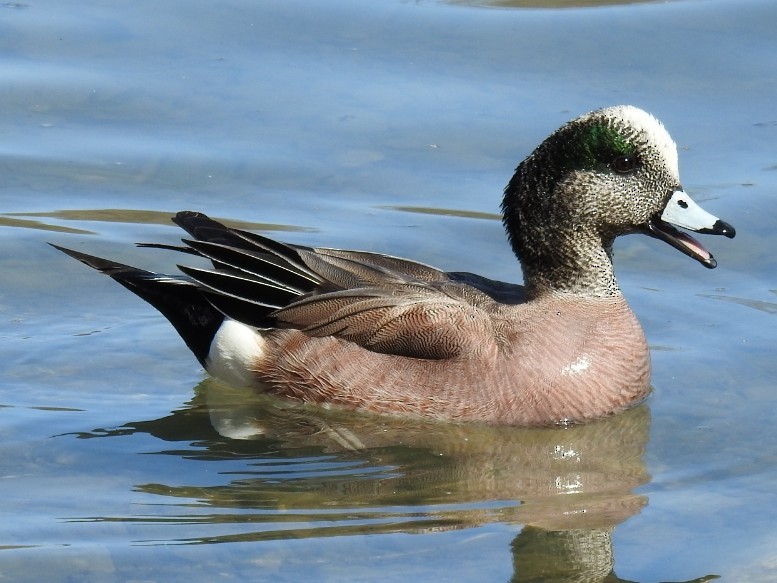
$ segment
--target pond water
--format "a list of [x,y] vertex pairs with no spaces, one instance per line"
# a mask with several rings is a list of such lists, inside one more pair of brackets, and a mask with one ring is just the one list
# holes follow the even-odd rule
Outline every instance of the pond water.
[[[692,581],[719,574],[726,581],[777,581],[777,393],[777,284],[775,278],[777,159],[777,4],[769,0],[680,0],[673,2],[449,2],[396,0],[119,2],[34,0],[0,4],[0,347],[0,581],[94,582],[143,581]],[[621,416],[579,427],[539,430],[423,423],[293,409],[210,381],[162,316],[112,282],[49,248],[49,241],[162,271],[174,269],[175,256],[132,246],[135,241],[176,242],[180,234],[168,220],[177,209],[198,210],[292,242],[379,251],[510,281],[521,280],[497,215],[503,187],[518,162],[561,123],[591,109],[622,103],[640,105],[663,120],[678,143],[684,187],[710,211],[737,226],[737,239],[706,238],[720,266],[711,272],[662,243],[635,235],[616,242],[618,278],[652,345],[654,392],[645,404]]]

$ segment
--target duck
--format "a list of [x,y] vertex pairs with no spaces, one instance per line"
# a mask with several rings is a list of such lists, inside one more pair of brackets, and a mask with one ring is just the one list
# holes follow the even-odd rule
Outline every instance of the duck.
[[660,120],[636,106],[622,105],[591,111],[555,129],[516,169],[505,190],[501,206],[508,241],[522,268],[523,284],[501,282],[468,272],[447,272],[419,262],[380,253],[315,247],[281,242],[250,231],[229,227],[197,211],[179,211],[172,220],[188,234],[181,245],[146,243],[139,246],[169,249],[200,257],[198,265],[179,265],[180,274],[155,273],[57,245],[57,249],[110,277],[156,308],[172,324],[206,372],[229,385],[247,387],[300,405],[454,422],[533,426],[580,423],[617,414],[643,401],[650,392],[650,354],[644,331],[617,284],[613,266],[613,242],[620,235],[640,233],[663,241],[710,269],[717,261],[689,232],[735,237],[735,229],[694,202],[680,184],[677,147]]

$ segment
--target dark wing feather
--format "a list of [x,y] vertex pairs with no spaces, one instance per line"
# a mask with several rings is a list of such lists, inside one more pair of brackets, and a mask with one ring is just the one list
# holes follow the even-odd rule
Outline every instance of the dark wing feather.
[[370,252],[322,248],[312,249],[318,256],[333,261],[335,257],[353,264],[359,264],[369,266],[374,270],[378,269],[385,273],[401,274],[403,280],[411,279],[429,282],[438,282],[449,281],[448,273],[422,263],[386,255]]
[[174,221],[196,239],[183,239],[190,250],[212,262],[214,269],[210,270],[184,266],[178,266],[181,270],[204,288],[203,294],[211,304],[230,318],[261,328],[271,327],[274,323],[268,316],[278,309],[305,295],[327,287],[327,282],[307,267],[301,260],[295,248],[261,236],[226,227],[202,214],[189,211],[176,214]]
[[272,311],[281,308],[300,296],[284,287],[275,286],[265,281],[251,277],[237,271],[217,270],[208,270],[182,265],[178,265],[180,270],[202,285],[213,291],[234,297],[243,299],[257,306],[268,308]]
[[199,241],[183,240],[201,255],[220,265],[240,271],[254,279],[258,279],[266,282],[270,285],[289,290],[293,295],[300,295],[308,292],[312,288],[321,284],[323,280],[308,270],[304,270],[269,253],[237,248],[215,243]]
[[399,272],[392,271],[380,266],[356,259],[327,255],[317,249],[299,250],[300,257],[306,265],[321,277],[341,289],[351,289],[363,287],[395,285],[410,280],[408,276]]
[[190,211],[183,211],[178,213],[172,218],[173,222],[184,230],[192,237],[197,240],[223,244],[239,248],[243,248],[244,242],[233,230],[202,213]]
[[335,336],[358,344],[375,352],[424,359],[451,358],[483,349],[484,338],[493,337],[492,323],[487,304],[494,303],[489,295],[436,269],[420,263],[374,253],[288,245],[248,232],[228,228],[197,213],[179,214],[176,221],[197,239],[183,241],[214,264],[214,271],[181,266],[181,270],[205,288],[204,294],[213,305],[230,317],[255,326],[299,329],[312,336]]

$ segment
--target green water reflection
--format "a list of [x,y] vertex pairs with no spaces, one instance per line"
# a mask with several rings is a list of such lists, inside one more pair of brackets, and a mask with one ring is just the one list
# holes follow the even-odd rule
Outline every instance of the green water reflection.
[[[0,226],[52,231],[74,234],[97,234],[91,231],[56,224],[50,221],[116,223],[172,226],[172,217],[178,209],[171,211],[157,211],[137,209],[115,208],[81,209],[57,210],[41,212],[10,213],[0,214]],[[217,218],[223,222],[235,228],[251,230],[295,232],[308,232],[313,229],[292,225],[285,225],[270,223],[265,223]]]

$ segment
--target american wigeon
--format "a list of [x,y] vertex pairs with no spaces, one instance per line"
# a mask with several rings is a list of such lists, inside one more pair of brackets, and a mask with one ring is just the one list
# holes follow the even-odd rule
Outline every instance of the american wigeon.
[[733,238],[735,229],[697,206],[679,184],[677,148],[662,124],[646,112],[630,105],[597,110],[571,121],[553,133],[520,164],[506,188],[502,205],[508,238],[523,268],[524,286],[508,284],[465,272],[444,272],[424,264],[381,254],[285,244],[259,235],[227,227],[197,212],[179,212],[173,220],[193,238],[177,249],[210,259],[212,269],[179,266],[184,275],[161,275],[59,247],[64,252],[111,277],[156,307],[172,323],[207,372],[229,383],[249,386],[293,401],[390,414],[403,414],[436,419],[527,425],[574,422],[611,415],[641,401],[649,391],[650,357],[643,331],[617,285],[612,266],[612,243],[619,234],[642,233],[661,239],[710,268],[717,266],[713,257],[699,242],[674,227]]

